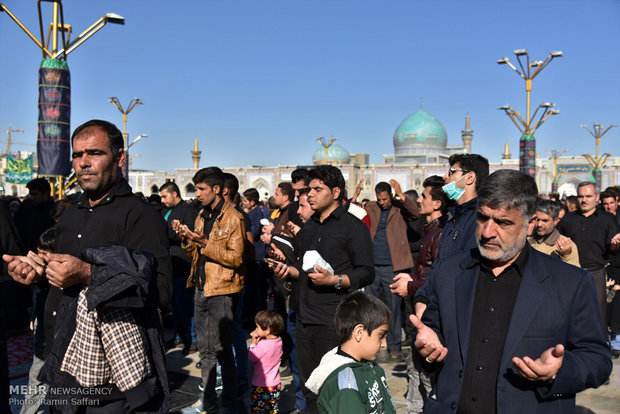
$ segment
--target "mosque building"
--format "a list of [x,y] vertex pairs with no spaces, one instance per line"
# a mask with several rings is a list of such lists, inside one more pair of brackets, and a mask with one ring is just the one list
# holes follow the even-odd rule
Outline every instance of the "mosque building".
[[[423,180],[430,175],[443,176],[449,168],[448,159],[452,153],[471,153],[474,136],[469,115],[465,117],[465,126],[461,133],[461,145],[448,145],[448,133],[438,119],[423,108],[407,117],[397,126],[393,136],[393,154],[383,155],[383,164],[369,164],[369,153],[351,154],[344,146],[345,140],[331,139],[328,144],[323,140],[312,156],[312,165],[331,164],[340,168],[347,183],[347,194],[352,194],[361,179],[364,184],[360,198],[374,199],[374,187],[378,182],[393,179],[399,182],[404,190],[414,189],[421,193]],[[552,192],[552,175],[558,176],[558,190],[560,194],[575,195],[578,182],[592,180],[591,167],[583,156],[564,156],[556,159],[539,157],[536,161],[536,180],[541,193]],[[300,166],[295,165],[253,166],[222,169],[227,172],[234,174],[238,177],[241,189],[256,188],[263,199],[273,194],[279,182],[291,180],[291,172]],[[171,175],[163,172],[131,171],[130,182],[134,190],[149,195],[167,180],[173,180],[179,185],[184,199],[193,197],[194,189],[191,179],[199,167],[200,153],[197,139],[192,154],[194,169],[178,169]],[[610,157],[602,171],[602,188],[620,184],[620,157]],[[513,159],[507,142],[501,161],[490,164],[490,172],[500,169],[519,169],[518,153]],[[474,147],[473,152],[488,156]]]

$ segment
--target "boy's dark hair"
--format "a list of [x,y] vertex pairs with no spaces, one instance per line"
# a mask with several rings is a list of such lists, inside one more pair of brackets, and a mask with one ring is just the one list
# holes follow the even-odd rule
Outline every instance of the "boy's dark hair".
[[441,202],[441,206],[440,210],[443,216],[446,214],[448,205],[447,198],[442,188],[445,184],[445,183],[442,177],[435,175],[426,178],[423,183],[423,188],[429,187],[431,188],[430,193],[432,200]]
[[376,329],[385,324],[391,324],[391,313],[387,306],[377,298],[361,291],[358,291],[351,294],[337,307],[334,319],[336,331],[338,336],[339,344],[343,344],[351,338],[355,325],[362,324],[369,335]]
[[310,188],[306,188],[308,187],[304,188],[303,188],[299,190],[298,191],[298,197],[302,197],[300,196],[305,195],[307,196],[310,190]]
[[238,193],[239,187],[239,182],[236,176],[230,173],[223,173],[224,179],[224,186],[227,190],[228,188],[229,196],[230,197],[232,201]]
[[291,173],[291,180],[293,184],[303,180],[305,186],[309,185],[309,178],[308,169],[304,168],[298,168]]
[[291,184],[287,182],[282,182],[278,184],[277,188],[279,188],[282,194],[287,196],[289,202],[293,202],[295,197],[295,193],[293,188]]
[[489,174],[489,164],[486,158],[477,154],[454,154],[449,157],[449,165],[453,166],[457,161],[460,165],[461,169],[465,170],[468,172],[474,172],[476,176],[476,190],[478,191],[484,180]]
[[274,310],[268,309],[264,309],[257,313],[254,319],[255,323],[263,330],[269,329],[271,334],[275,335],[279,335],[283,332],[285,328],[284,321],[282,317],[279,313]]
[[41,234],[38,241],[37,248],[45,251],[54,252],[55,246],[55,240],[56,236],[55,232],[57,228],[55,226],[48,229]]
[[249,200],[249,201],[253,201],[257,206],[259,203],[259,199],[260,197],[258,192],[257,189],[253,188],[249,188],[243,192],[243,196]]
[[114,124],[104,120],[93,119],[82,124],[75,129],[71,138],[71,142],[73,145],[74,140],[81,135],[83,130],[90,127],[97,127],[107,134],[109,141],[111,151],[116,162],[118,159],[118,154],[119,150],[124,148],[124,141],[122,133]]
[[392,192],[392,188],[389,183],[385,182],[379,182],[375,187],[375,193],[378,194],[385,192],[387,192],[390,196]]
[[220,187],[220,192],[224,187],[224,174],[220,168],[213,166],[201,169],[193,176],[192,180],[195,185],[201,183],[206,184],[212,188],[216,185]]
[[309,181],[312,181],[313,179],[317,179],[321,181],[331,190],[335,188],[340,188],[340,194],[336,201],[342,202],[344,198],[345,189],[346,185],[344,178],[340,170],[336,167],[329,165],[321,165],[313,168],[309,171]]
[[165,190],[171,194],[175,193],[178,197],[182,196],[179,188],[177,184],[171,181],[169,181],[165,183],[158,189],[160,193]]

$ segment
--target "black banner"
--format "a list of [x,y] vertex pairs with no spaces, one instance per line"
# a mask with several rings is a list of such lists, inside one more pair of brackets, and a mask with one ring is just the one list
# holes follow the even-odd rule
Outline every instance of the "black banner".
[[61,60],[51,59],[44,59],[39,70],[39,104],[37,152],[38,158],[38,175],[55,176],[68,176],[71,170],[70,153],[71,149],[70,138],[70,74],[67,63]]

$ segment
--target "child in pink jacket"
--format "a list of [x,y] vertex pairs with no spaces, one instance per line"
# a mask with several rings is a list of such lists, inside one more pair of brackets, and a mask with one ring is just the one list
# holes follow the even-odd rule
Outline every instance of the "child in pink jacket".
[[279,336],[284,330],[284,320],[275,310],[262,310],[256,314],[255,319],[256,329],[251,333],[252,341],[248,351],[248,360],[255,365],[252,380],[252,414],[259,413],[278,414],[281,385],[279,370],[282,354],[282,341]]

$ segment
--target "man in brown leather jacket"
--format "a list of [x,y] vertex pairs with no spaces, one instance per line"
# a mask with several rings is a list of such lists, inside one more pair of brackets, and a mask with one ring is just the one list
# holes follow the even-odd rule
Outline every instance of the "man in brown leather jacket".
[[192,260],[191,274],[188,280],[188,287],[196,285],[195,304],[195,320],[202,371],[204,394],[195,404],[181,411],[190,413],[215,410],[218,406],[216,390],[216,361],[221,364],[223,385],[222,400],[225,408],[232,410],[236,403],[236,372],[231,337],[234,309],[237,305],[239,294],[243,287],[245,268],[243,260],[245,239],[245,227],[242,215],[221,197],[221,191],[224,186],[224,174],[218,167],[209,167],[198,171],[193,178],[197,198],[203,207],[196,219],[194,232],[177,222],[172,225],[183,241],[183,247]]
[[[406,222],[419,217],[418,206],[403,193],[399,184],[394,180],[390,180],[390,184],[383,182],[378,183],[375,188],[377,202],[367,202],[366,209],[370,218],[370,232],[373,243],[373,249],[375,272],[375,281],[367,288],[367,292],[383,300],[390,309],[393,316],[391,325],[387,337],[387,344],[390,362],[402,361],[401,348],[401,325],[400,308],[402,300],[399,296],[390,294],[389,286],[392,282],[395,275],[400,272],[410,272],[413,266],[413,260],[409,246],[407,235],[407,226]],[[400,200],[392,198],[392,187]]]

